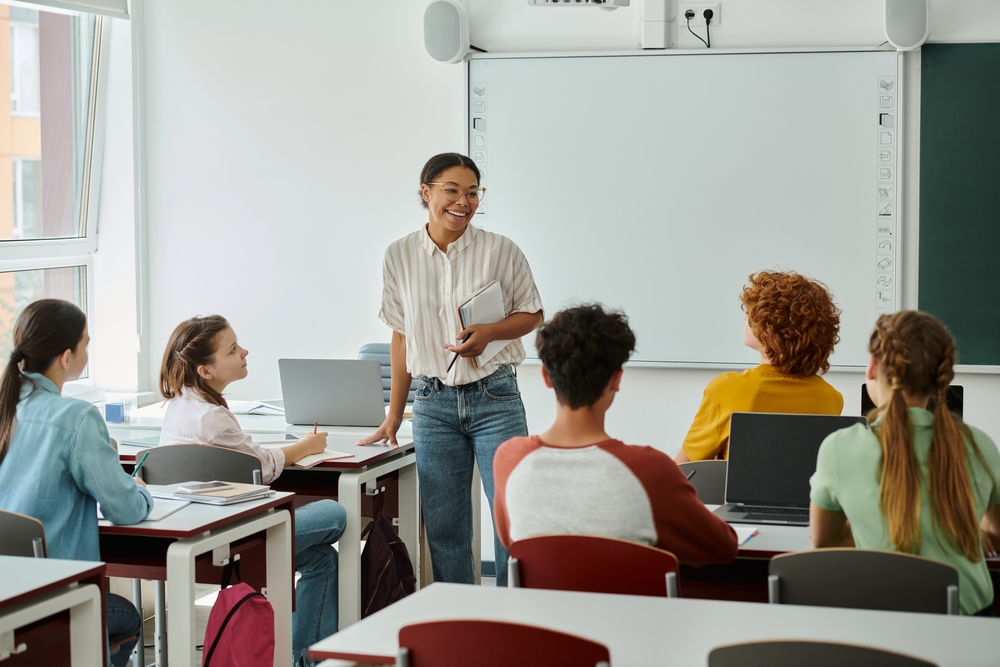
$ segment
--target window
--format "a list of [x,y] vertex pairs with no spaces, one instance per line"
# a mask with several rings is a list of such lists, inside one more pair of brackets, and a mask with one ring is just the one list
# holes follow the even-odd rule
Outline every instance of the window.
[[97,179],[91,180],[90,165],[95,161],[96,71],[99,64],[101,19],[95,16],[0,4],[0,37],[8,35],[7,49],[0,43],[0,57],[8,57],[9,81],[0,76],[0,86],[9,85],[10,107],[0,109],[0,125],[9,136],[0,141],[0,360],[5,359],[11,350],[13,321],[28,303],[41,298],[62,298],[73,302],[85,310],[92,297],[87,283],[97,242],[91,218],[96,212]]

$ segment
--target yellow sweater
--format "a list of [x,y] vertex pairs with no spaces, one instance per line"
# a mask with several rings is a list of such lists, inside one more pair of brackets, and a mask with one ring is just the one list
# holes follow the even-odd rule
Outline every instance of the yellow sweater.
[[717,377],[706,387],[702,402],[682,446],[691,461],[728,457],[730,417],[733,412],[766,412],[840,415],[844,404],[843,396],[820,376],[816,375],[807,377],[781,374],[770,364],[762,364],[755,368],[740,372],[728,372]]

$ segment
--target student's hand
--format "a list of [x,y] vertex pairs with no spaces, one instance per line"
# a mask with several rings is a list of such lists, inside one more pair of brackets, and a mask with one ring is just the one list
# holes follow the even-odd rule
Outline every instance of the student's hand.
[[137,476],[137,477],[133,478],[139,486],[145,487],[147,486],[143,479],[142,478]]
[[304,448],[304,455],[310,455],[323,453],[326,449],[328,432],[307,433],[299,442]]
[[387,416],[380,427],[369,437],[360,439],[356,444],[360,446],[387,443],[393,448],[398,448],[398,444],[396,435],[400,425],[401,421],[393,416]]
[[990,537],[985,531],[981,531],[982,537],[982,542],[984,554],[988,557],[992,558],[996,556],[997,554],[996,550]]
[[[474,325],[462,330],[455,339],[460,342],[456,345],[445,344],[443,347],[450,352],[458,354],[463,357],[475,357],[481,355],[485,349],[487,345],[495,339],[493,332],[493,325],[485,324]],[[467,335],[470,337],[465,342],[461,342]]]

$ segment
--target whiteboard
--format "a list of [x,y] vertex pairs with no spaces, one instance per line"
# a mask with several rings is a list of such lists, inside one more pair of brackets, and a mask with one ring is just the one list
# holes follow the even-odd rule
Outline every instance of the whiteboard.
[[846,369],[866,365],[866,340],[878,313],[895,310],[899,295],[897,138],[900,134],[900,62],[895,52],[828,51],[824,52],[724,52],[520,57],[477,55],[469,62],[469,153],[481,167],[487,192],[474,223],[515,240],[529,260],[548,315],[575,303],[597,301],[625,311],[638,338],[634,361],[668,364],[737,366],[756,363],[760,358],[742,344],[744,322],[738,296],[750,273],[765,269],[794,270],[826,283],[842,311],[841,338],[830,363]]

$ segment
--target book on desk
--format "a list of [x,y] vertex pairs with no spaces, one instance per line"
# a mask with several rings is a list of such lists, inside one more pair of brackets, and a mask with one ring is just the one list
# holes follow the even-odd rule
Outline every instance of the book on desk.
[[222,506],[264,498],[276,494],[266,485],[260,485],[240,483],[231,483],[231,488],[197,493],[185,493],[177,490],[181,487],[194,483],[189,481],[177,484],[163,485],[147,485],[147,489],[154,498],[161,498],[175,500],[183,500],[198,503]]

